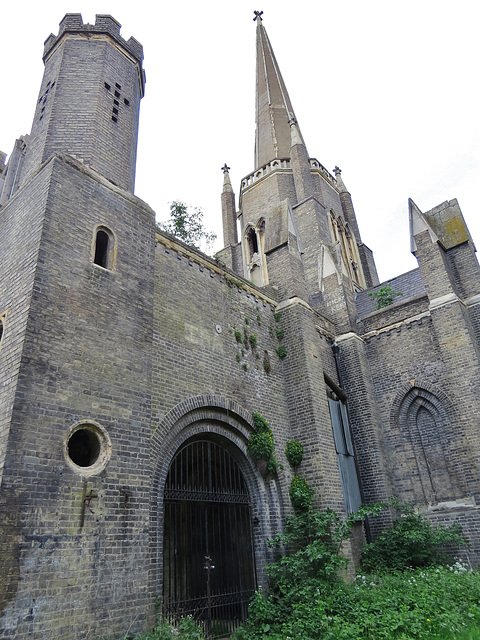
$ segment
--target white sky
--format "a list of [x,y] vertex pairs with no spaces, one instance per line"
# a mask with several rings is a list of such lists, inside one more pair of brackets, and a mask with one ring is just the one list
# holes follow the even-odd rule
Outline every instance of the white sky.
[[263,0],[257,4],[231,0],[181,1],[149,5],[144,2],[74,0],[4,3],[0,11],[0,37],[2,42],[0,136],[0,149],[10,154],[16,137],[29,132],[43,72],[43,43],[50,33],[58,33],[58,24],[66,12],[81,13],[85,22],[94,22],[96,13],[111,13],[122,25],[121,34],[127,39],[132,35],[144,45],[147,91],[141,107],[136,193],[156,211],[158,220],[168,217],[168,202],[177,199],[203,208],[207,226],[220,236],[215,249],[222,248],[220,196],[222,184],[221,166],[227,161],[237,198],[241,178],[254,170],[255,27],[253,9],[263,10],[265,24],[310,154],[331,171],[337,163],[354,202],[363,240],[374,252],[381,281],[417,266],[409,250],[407,197],[412,197],[423,211],[456,196],[474,239],[480,245],[478,177],[480,166],[480,94],[478,74],[480,48],[478,0],[338,0],[332,3],[318,0]]

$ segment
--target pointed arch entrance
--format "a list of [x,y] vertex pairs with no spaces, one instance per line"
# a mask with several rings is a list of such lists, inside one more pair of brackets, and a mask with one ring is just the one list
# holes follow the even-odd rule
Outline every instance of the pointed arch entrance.
[[246,616],[249,601],[255,589],[255,572],[251,525],[251,506],[249,492],[240,467],[230,452],[214,439],[197,437],[186,442],[176,453],[169,468],[164,491],[163,606],[165,616],[172,619],[191,614],[204,625],[209,637],[222,637],[230,634]]

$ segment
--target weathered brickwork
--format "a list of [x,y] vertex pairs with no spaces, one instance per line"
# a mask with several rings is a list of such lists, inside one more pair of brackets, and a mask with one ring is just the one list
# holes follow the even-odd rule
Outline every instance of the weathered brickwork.
[[[151,358],[153,268],[153,212],[130,194],[114,191],[106,181],[91,175],[76,161],[60,158],[52,160],[42,171],[49,180],[48,200],[43,213],[43,229],[34,266],[34,279],[2,481],[2,513],[9,513],[10,538],[17,542],[2,549],[2,559],[11,578],[4,616],[5,637],[70,637],[73,610],[90,633],[98,634],[112,615],[117,633],[132,623],[136,615],[127,605],[132,605],[148,619],[146,562],[148,555],[149,478],[148,465],[150,430]],[[106,471],[86,479],[72,471],[64,459],[63,444],[69,428],[76,423],[92,420],[106,428],[112,443],[112,454]],[[112,228],[118,240],[115,269],[107,270],[92,263],[92,238],[98,222]],[[89,615],[97,600],[111,604],[93,617]],[[18,561],[18,569],[9,566],[13,557]],[[85,496],[94,496],[85,508]],[[12,319],[20,311],[12,307]]]
[[[251,534],[243,536],[256,566],[251,588],[267,584],[265,565],[272,556],[264,541],[279,531],[292,510],[288,495],[293,472],[285,457],[286,442],[297,438],[305,447],[300,472],[315,490],[315,505],[334,509],[345,516],[353,494],[370,504],[395,496],[410,501],[436,523],[460,523],[471,542],[467,555],[472,565],[480,564],[480,436],[478,430],[480,374],[480,271],[457,201],[448,201],[425,214],[410,202],[412,245],[420,267],[385,283],[403,294],[381,310],[370,295],[379,285],[372,252],[362,244],[351,197],[335,167],[335,177],[308,153],[261,20],[257,26],[257,167],[242,181],[238,211],[226,168],[222,200],[226,247],[215,260],[155,228],[154,212],[133,194],[139,103],[145,89],[141,45],[135,40],[124,41],[112,16],[97,16],[95,25],[84,25],[79,14],[68,14],[45,44],[45,70],[30,137],[23,136],[2,173],[4,189],[0,197],[0,560],[0,639],[77,640],[123,636],[150,627],[172,571],[168,543],[186,563],[193,562],[186,540],[197,530],[172,533],[168,526],[168,500],[204,506],[206,487],[177,486],[177,497],[170,496],[167,478],[180,452],[201,441],[216,446],[233,460],[246,488]],[[271,423],[279,471],[274,478],[247,451],[257,411]],[[359,523],[344,554],[357,562],[364,537],[374,536],[390,522],[388,513],[364,528]],[[354,451],[343,451],[329,415],[332,404],[340,411],[345,441],[351,431]],[[240,498],[217,491],[212,499],[217,506]],[[201,476],[197,460],[186,464],[190,477]],[[355,462],[347,483],[345,462]],[[227,463],[216,461],[224,476]]]

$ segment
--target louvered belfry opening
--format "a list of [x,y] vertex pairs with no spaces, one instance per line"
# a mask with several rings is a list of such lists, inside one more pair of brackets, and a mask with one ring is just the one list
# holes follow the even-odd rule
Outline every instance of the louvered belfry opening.
[[204,439],[198,439],[183,446],[174,457],[167,476],[164,498],[164,560],[163,613],[168,620],[177,620],[186,615],[191,615],[204,626],[209,638],[227,637],[246,618],[249,601],[255,590],[255,572],[251,530],[250,497],[241,470],[232,455],[218,443]]

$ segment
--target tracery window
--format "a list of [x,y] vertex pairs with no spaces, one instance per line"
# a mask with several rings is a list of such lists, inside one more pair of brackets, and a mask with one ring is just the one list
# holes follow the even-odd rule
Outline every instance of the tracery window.
[[344,222],[340,216],[337,216],[333,210],[331,210],[329,219],[333,242],[340,245],[342,260],[346,270],[346,274],[351,279],[353,290],[360,290],[365,288],[365,284],[360,264],[357,246],[348,224]]

